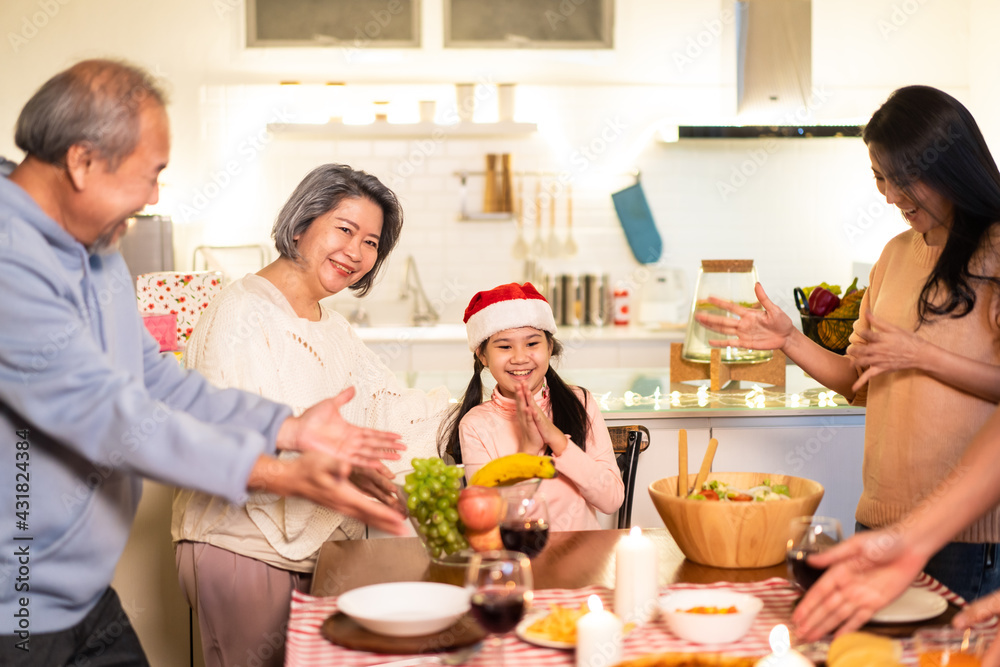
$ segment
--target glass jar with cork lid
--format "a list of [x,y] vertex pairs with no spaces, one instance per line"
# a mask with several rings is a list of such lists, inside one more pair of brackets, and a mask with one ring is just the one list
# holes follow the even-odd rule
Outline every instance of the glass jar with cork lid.
[[[709,296],[717,297],[750,308],[762,308],[755,294],[755,284],[759,281],[753,260],[702,260],[698,275],[694,299],[682,354],[685,360],[701,363],[710,363],[712,348],[708,340],[724,339],[724,335],[708,330],[695,319],[695,314],[701,312],[731,317],[737,317],[717,307],[708,301]],[[753,350],[731,346],[721,348],[721,362],[726,363],[758,363],[770,360],[774,354],[769,350]]]

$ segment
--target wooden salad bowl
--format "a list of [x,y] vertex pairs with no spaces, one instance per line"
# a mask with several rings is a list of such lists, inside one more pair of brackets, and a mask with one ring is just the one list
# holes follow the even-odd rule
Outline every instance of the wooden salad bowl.
[[804,478],[777,474],[737,472],[709,473],[707,480],[725,482],[741,489],[748,489],[770,479],[771,484],[785,484],[789,487],[790,499],[764,502],[730,502],[691,500],[677,496],[677,476],[663,478],[650,484],[649,491],[652,501],[670,533],[686,557],[695,563],[722,568],[760,568],[774,566],[784,561],[791,519],[801,516],[812,516],[823,497],[824,489],[818,482]]

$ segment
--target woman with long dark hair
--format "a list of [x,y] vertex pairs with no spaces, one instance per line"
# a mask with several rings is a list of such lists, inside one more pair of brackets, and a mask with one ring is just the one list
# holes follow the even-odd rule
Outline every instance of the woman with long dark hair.
[[[1000,173],[972,116],[960,102],[940,90],[924,86],[910,86],[896,90],[875,113],[863,132],[877,188],[889,204],[897,206],[910,228],[889,241],[874,267],[846,357],[825,350],[794,328],[791,319],[769,300],[759,283],[756,288],[764,312],[713,300],[740,318],[698,315],[700,323],[734,338],[741,347],[781,350],[816,379],[848,398],[854,405],[866,405],[864,489],[856,514],[859,529],[884,527],[901,519],[944,479],[958,462],[966,446],[994,412],[1000,397],[1000,242]],[[1000,588],[1000,573],[996,561],[1000,530],[1000,509],[994,507],[931,558],[925,570],[968,600]]]

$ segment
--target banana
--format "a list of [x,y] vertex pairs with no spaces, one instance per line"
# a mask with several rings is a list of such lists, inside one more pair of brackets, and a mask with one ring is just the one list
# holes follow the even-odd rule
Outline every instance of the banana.
[[538,477],[544,479],[556,477],[556,470],[551,457],[517,453],[492,460],[477,471],[470,480],[470,484],[490,487],[511,485],[529,479]]

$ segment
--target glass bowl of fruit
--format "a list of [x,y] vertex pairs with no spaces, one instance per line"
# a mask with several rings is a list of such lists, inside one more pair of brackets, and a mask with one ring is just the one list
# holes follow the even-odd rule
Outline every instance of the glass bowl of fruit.
[[[414,468],[397,472],[394,479],[399,497],[405,507],[411,524],[433,562],[450,565],[465,565],[471,550],[484,551],[503,548],[499,526],[508,506],[533,497],[543,478],[556,475],[549,457],[529,457],[516,454],[513,460],[498,459],[482,466],[449,465],[439,458],[415,458],[411,462]],[[477,476],[481,468],[485,476]]]
[[461,553],[469,548],[458,513],[458,499],[465,484],[465,465],[448,465],[440,458],[414,458],[411,462],[414,468],[397,472],[394,480],[400,500],[405,505],[410,522],[432,560],[436,562],[448,562],[463,561],[468,554]]

